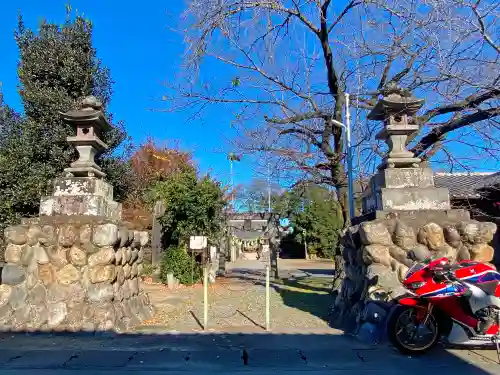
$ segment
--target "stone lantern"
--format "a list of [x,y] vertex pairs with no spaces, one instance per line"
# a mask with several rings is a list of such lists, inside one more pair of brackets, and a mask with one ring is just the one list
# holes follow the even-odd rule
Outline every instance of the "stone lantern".
[[65,176],[54,180],[52,196],[41,197],[40,206],[40,216],[90,216],[113,219],[121,219],[121,205],[113,200],[113,187],[103,179],[106,175],[95,162],[95,157],[109,147],[101,139],[102,132],[108,130],[110,126],[105,117],[102,109],[102,105],[95,97],[91,96],[83,100],[81,109],[61,113],[63,120],[76,128],[76,136],[67,137],[68,142],[75,147],[80,157],[68,167],[64,169]]
[[415,157],[414,154],[406,149],[406,142],[409,135],[418,131],[419,127],[412,119],[424,103],[424,100],[415,98],[411,93],[391,85],[386,91],[385,94],[378,102],[368,116],[369,119],[383,121],[384,123],[384,129],[376,135],[376,139],[380,139],[385,141],[389,148],[389,152],[378,169],[386,168],[417,167],[421,160]]
[[392,85],[384,93],[368,116],[369,119],[383,121],[384,129],[376,135],[377,139],[383,139],[389,147],[388,152],[363,194],[363,214],[373,214],[377,217],[384,217],[388,212],[417,211],[433,211],[450,209],[449,189],[434,187],[433,170],[420,164],[421,160],[406,148],[407,137],[420,129],[413,119],[417,112],[425,102],[421,99],[415,98],[411,93]]
[[96,177],[101,178],[106,176],[95,162],[95,157],[107,149],[108,147],[101,139],[102,132],[109,130],[110,126],[104,116],[102,109],[102,104],[95,97],[91,96],[84,99],[82,103],[82,108],[78,110],[71,110],[61,114],[64,121],[76,128],[76,136],[67,137],[67,141],[75,147],[79,155],[79,159],[72,163],[69,168],[64,169],[67,177]]

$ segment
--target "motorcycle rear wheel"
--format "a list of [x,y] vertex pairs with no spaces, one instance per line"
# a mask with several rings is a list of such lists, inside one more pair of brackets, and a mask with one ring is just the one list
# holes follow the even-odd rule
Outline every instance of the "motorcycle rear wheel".
[[[440,328],[437,320],[431,313],[425,325],[416,323],[416,307],[404,306],[399,305],[390,317],[387,326],[389,340],[402,354],[422,354],[430,350],[438,343],[440,336]],[[418,335],[418,331],[423,328],[428,331],[426,338],[421,341],[415,340]],[[411,337],[405,338],[405,334]],[[413,334],[408,332],[413,331]]]

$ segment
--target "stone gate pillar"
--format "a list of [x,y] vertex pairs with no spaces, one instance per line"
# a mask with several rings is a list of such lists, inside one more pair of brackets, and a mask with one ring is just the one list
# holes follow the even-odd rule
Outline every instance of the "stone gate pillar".
[[421,261],[428,257],[446,257],[453,261],[470,260],[489,262],[493,259],[493,249],[490,245],[497,228],[495,224],[470,220],[469,211],[451,209],[448,189],[434,187],[433,172],[406,148],[407,137],[419,129],[414,117],[424,102],[410,93],[395,87],[389,87],[369,115],[369,119],[383,121],[385,127],[376,137],[385,141],[389,149],[363,195],[363,216],[352,219],[353,226],[347,229],[341,241],[344,272],[340,286],[334,290],[334,302],[332,314],[332,324],[350,330],[356,330],[365,325],[372,325],[367,332],[377,332],[372,326],[382,327],[395,298],[406,293],[401,283],[415,259]]
[[4,236],[7,245],[0,289],[0,330],[27,331],[127,331],[153,315],[153,309],[148,296],[141,287],[139,277],[143,268],[144,248],[148,242],[148,233],[129,230],[126,223],[121,221],[121,205],[113,200],[113,187],[104,180],[105,174],[95,162],[95,157],[107,148],[100,136],[109,126],[102,111],[102,106],[93,96],[84,100],[81,109],[62,113],[63,119],[76,128],[76,135],[66,138],[79,152],[79,158],[64,170],[65,176],[54,180],[52,196],[41,198],[39,218],[23,220],[23,224],[6,228]]

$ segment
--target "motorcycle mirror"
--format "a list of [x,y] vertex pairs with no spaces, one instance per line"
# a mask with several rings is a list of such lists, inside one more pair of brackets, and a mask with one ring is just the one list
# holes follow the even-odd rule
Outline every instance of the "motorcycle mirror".
[[413,261],[417,261],[417,258],[415,253],[412,249],[411,251],[409,251],[407,255],[408,259],[412,260]]

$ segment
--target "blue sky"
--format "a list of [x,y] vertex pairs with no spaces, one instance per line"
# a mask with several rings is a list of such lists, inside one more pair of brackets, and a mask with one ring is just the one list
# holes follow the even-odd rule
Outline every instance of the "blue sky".
[[[166,91],[162,82],[173,78],[181,61],[184,47],[180,36],[172,31],[183,9],[183,0],[145,0],[138,2],[99,0],[71,0],[72,9],[84,14],[94,23],[94,43],[98,56],[111,71],[114,82],[114,93],[110,108],[116,119],[124,120],[128,131],[135,142],[141,142],[148,136],[171,142],[178,141],[182,148],[193,151],[197,163],[202,171],[210,171],[218,179],[229,183],[229,166],[224,151],[229,151],[223,140],[230,137],[230,115],[214,111],[205,113],[204,122],[188,120],[189,113],[173,113],[159,112],[164,106],[159,100]],[[17,15],[20,10],[27,26],[36,29],[42,17],[58,24],[64,21],[66,0],[37,1],[33,0],[13,0],[3,2],[0,14],[0,80],[3,86],[4,100],[19,111],[21,106],[17,91],[18,82],[16,72],[18,53],[13,34],[17,24]],[[244,161],[235,167],[235,184],[244,183],[252,177],[253,172],[249,161]]]
[[[140,2],[108,0],[71,0],[72,9],[84,14],[94,23],[94,43],[99,57],[110,70],[115,83],[114,94],[110,109],[116,119],[124,120],[128,131],[136,144],[151,136],[161,141],[178,142],[182,148],[193,152],[196,161],[202,172],[210,171],[213,176],[225,183],[229,183],[229,167],[226,155],[231,150],[228,141],[234,134],[230,124],[234,118],[230,110],[214,107],[203,112],[203,120],[191,120],[188,112],[169,113],[161,110],[167,106],[159,99],[169,91],[161,82],[174,79],[181,63],[184,50],[182,36],[174,32],[184,6],[184,0],[144,0]],[[66,0],[5,0],[0,15],[0,80],[6,102],[17,109],[21,109],[17,88],[16,68],[18,53],[13,34],[17,24],[17,15],[20,10],[27,26],[35,29],[42,18],[57,23],[64,22]],[[234,166],[234,184],[246,183],[255,175],[250,158],[244,158],[242,162]],[[228,80],[234,78],[227,66],[215,65],[211,66],[204,65],[204,73]],[[499,167],[492,158],[476,160],[476,169],[495,169]],[[461,137],[474,143],[474,132],[472,128],[466,130],[467,135],[458,132],[454,137]],[[463,154],[464,145],[458,144],[452,147],[457,154]],[[483,142],[481,137],[476,142]]]

